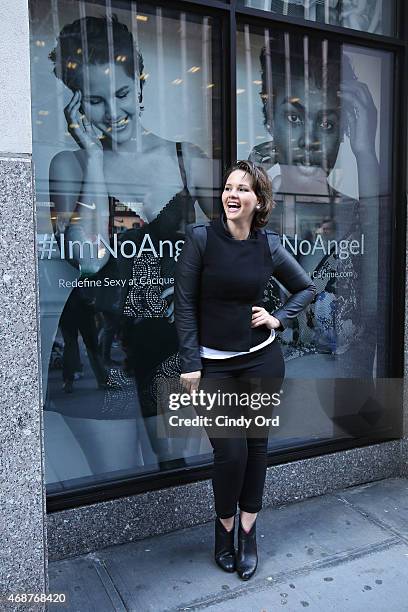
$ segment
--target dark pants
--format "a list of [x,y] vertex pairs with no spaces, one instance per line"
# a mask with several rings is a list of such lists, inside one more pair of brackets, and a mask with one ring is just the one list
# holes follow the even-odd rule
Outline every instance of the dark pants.
[[98,335],[95,318],[95,312],[91,304],[86,298],[86,293],[82,292],[76,288],[71,293],[66,303],[59,322],[64,341],[63,360],[63,378],[64,382],[73,382],[75,371],[79,369],[80,359],[78,341],[78,334],[81,333],[86,348],[90,363],[96,379],[99,385],[103,385],[106,381],[106,373],[98,349]]
[[[223,519],[235,515],[238,502],[240,510],[255,513],[261,509],[267,462],[267,448],[270,425],[245,427],[245,425],[230,426],[221,428],[205,427],[213,449],[214,461],[213,485],[216,515]],[[279,393],[285,372],[285,366],[280,345],[276,339],[264,348],[250,354],[220,360],[203,358],[202,380],[200,386],[205,391],[214,392],[215,388],[227,394],[236,391],[240,400],[232,405],[222,402],[209,412],[200,408],[199,412],[212,416],[214,422],[215,416],[222,415],[222,423],[227,418],[235,419],[240,416],[248,417],[253,423],[256,417],[271,418],[274,406],[272,404],[255,409],[251,406],[245,406],[245,397],[259,398],[259,392],[271,394]]]
[[103,359],[107,362],[109,362],[111,358],[111,350],[113,341],[116,333],[119,333],[120,329],[120,315],[111,313],[106,311],[107,312],[102,312],[103,318],[102,340],[101,341],[102,353]]
[[162,364],[166,359],[177,352],[178,346],[176,329],[174,325],[168,323],[166,318],[146,318],[138,321],[123,319],[121,332],[122,346],[126,356],[125,368],[128,374],[135,376],[138,388],[139,399],[143,417],[157,416],[157,400],[152,393],[152,389],[156,368]]

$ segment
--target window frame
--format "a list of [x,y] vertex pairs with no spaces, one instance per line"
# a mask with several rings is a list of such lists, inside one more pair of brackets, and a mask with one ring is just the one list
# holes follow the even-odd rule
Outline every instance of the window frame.
[[[238,6],[238,0],[142,0],[146,4],[210,16],[220,20],[221,47],[224,51],[221,68],[222,148],[222,164],[227,167],[235,158],[237,149],[236,86],[236,33],[239,25],[245,23],[250,25],[283,29],[295,34],[319,34],[332,41],[369,47],[374,49],[390,51],[394,54],[392,140],[392,216],[391,265],[393,272],[390,282],[391,287],[390,320],[383,323],[388,326],[388,336],[391,342],[390,347],[389,374],[395,378],[402,378],[404,373],[404,346],[402,328],[405,315],[405,293],[407,154],[407,123],[408,79],[404,78],[408,68],[408,8],[402,0],[397,0],[396,13],[397,32],[395,36],[384,36],[288,17],[270,14],[265,11]],[[211,478],[211,463],[197,467],[193,466],[138,476],[72,489],[66,492],[47,493],[47,512],[52,512],[193,482]],[[276,465],[384,442],[384,440],[374,436],[369,438],[337,439],[327,443],[315,443],[303,448],[286,451],[273,451],[268,453],[268,466]],[[401,420],[403,406],[401,397]]]

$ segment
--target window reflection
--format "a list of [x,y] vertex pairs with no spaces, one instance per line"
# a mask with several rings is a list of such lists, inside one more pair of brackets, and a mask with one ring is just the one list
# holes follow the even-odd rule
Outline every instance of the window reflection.
[[[310,410],[311,436],[359,435],[372,431],[373,421],[361,419],[357,416],[374,392],[372,383],[362,381],[385,375],[386,347],[378,342],[383,314],[389,307],[381,286],[389,280],[390,250],[390,214],[383,209],[390,196],[389,151],[390,126],[388,114],[380,113],[390,105],[390,89],[391,59],[389,54],[349,47],[317,37],[270,30],[261,31],[244,26],[238,37],[237,91],[244,90],[237,96],[239,157],[246,156],[263,166],[269,172],[278,204],[271,217],[270,228],[282,234],[285,247],[294,255],[313,279],[318,291],[316,299],[281,336],[289,377],[302,387],[302,400],[296,387],[289,388],[286,402],[293,414],[289,421],[299,436],[302,428],[295,425],[299,402],[303,410]],[[267,300],[276,309],[285,297],[282,288],[271,278]],[[338,379],[355,380],[352,396],[337,393]],[[316,406],[331,419],[315,419]],[[374,404],[366,411],[382,414]],[[387,276],[380,275],[387,268]]]
[[395,2],[382,0],[241,0],[241,4],[249,8],[254,8],[271,12],[283,16],[289,16],[353,29],[355,30],[379,34],[386,34],[390,35],[394,33],[394,20]]

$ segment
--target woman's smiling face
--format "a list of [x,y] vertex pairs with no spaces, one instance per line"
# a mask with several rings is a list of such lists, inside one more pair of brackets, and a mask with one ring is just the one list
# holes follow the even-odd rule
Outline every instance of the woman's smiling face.
[[82,108],[88,120],[100,130],[105,137],[120,144],[128,140],[134,133],[135,121],[139,114],[139,101],[135,80],[128,75],[123,66],[112,63],[108,64],[89,64],[84,67],[88,80],[89,85],[88,90],[85,86],[82,90]]
[[275,143],[278,149],[280,163],[297,166],[302,174],[313,174],[319,167],[328,173],[334,167],[340,144],[340,102],[336,92],[331,88],[324,94],[321,88],[316,85],[315,80],[310,78],[308,91],[305,90],[304,80],[292,78],[289,97],[283,85],[277,88],[275,100],[274,127],[273,134]]
[[258,199],[252,188],[252,177],[243,170],[235,170],[228,176],[222,196],[222,201],[227,220],[250,225],[254,215]]

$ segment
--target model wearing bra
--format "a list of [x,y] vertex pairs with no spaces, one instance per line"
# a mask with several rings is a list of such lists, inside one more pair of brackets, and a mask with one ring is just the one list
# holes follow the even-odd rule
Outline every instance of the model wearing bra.
[[[112,410],[115,404],[125,406],[126,412],[131,409],[131,402],[123,402],[123,393],[124,389],[134,392],[130,377],[134,377],[137,383],[140,405],[144,417],[156,416],[158,408],[158,385],[169,377],[179,377],[180,369],[177,353],[178,342],[174,324],[169,322],[166,312],[173,301],[175,259],[169,255],[169,249],[164,246],[162,258],[148,252],[132,259],[118,257],[116,264],[119,277],[128,281],[121,297],[121,319],[120,332],[122,347],[126,355],[124,371],[114,369],[109,372],[107,409]],[[176,142],[176,150],[183,189],[174,195],[154,220],[140,227],[120,234],[120,240],[129,240],[134,243],[138,252],[147,233],[158,253],[160,241],[170,241],[174,244],[179,240],[184,240],[183,228],[185,224],[193,221],[194,202],[188,188],[181,143]],[[161,278],[166,284],[158,283]],[[139,281],[143,276],[143,284]]]

